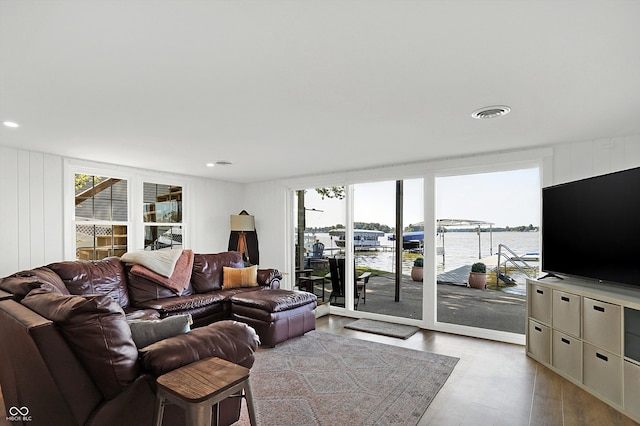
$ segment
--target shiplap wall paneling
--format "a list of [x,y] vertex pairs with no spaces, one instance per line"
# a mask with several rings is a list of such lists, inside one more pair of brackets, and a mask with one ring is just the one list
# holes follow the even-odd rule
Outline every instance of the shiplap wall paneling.
[[623,168],[631,168],[640,166],[640,135],[635,135],[629,136],[625,138],[625,149],[623,155],[624,155],[625,167]]
[[43,264],[47,264],[58,261],[64,260],[64,210],[63,187],[64,183],[63,170],[63,159],[59,156],[44,154],[43,161],[43,169],[44,173],[43,180],[43,198],[45,207],[43,220],[44,230],[44,255]]
[[18,223],[18,193],[19,189],[17,184],[18,172],[18,150],[0,147],[0,186],[2,193],[0,200],[0,225],[2,228],[0,250],[0,276],[4,277],[14,271],[14,267],[19,264],[19,247],[20,245]]
[[52,155],[4,147],[0,147],[0,187],[4,188],[0,206],[0,216],[3,226],[0,262],[0,276],[5,276],[18,271],[43,265],[55,261],[63,260],[63,226],[62,191],[63,187],[62,170],[62,158]]
[[191,248],[198,253],[215,253],[227,250],[230,232],[230,214],[237,214],[243,209],[241,201],[244,185],[240,184],[201,179],[194,179],[191,193],[192,199],[189,205],[193,207],[190,216],[192,232]]
[[[269,181],[250,185],[246,190],[244,208],[255,216],[260,254],[260,263],[263,267],[283,270],[286,264],[285,251],[282,247],[284,239],[286,225],[285,221],[288,191],[280,181]],[[276,246],[270,247],[271,242],[278,242]]]
[[17,225],[20,244],[18,244],[18,270],[26,269],[30,265],[31,253],[31,242],[30,207],[30,198],[31,186],[29,169],[30,165],[30,157],[28,151],[19,150],[17,154],[17,162],[18,166],[17,173],[17,184],[18,190],[16,202],[18,207]]
[[44,169],[43,153],[28,152],[29,164],[27,169],[29,172],[29,191],[24,197],[28,196],[28,211],[24,211],[24,216],[28,218],[30,231],[29,256],[28,267],[35,266],[39,266],[44,264],[44,248],[45,244],[44,229],[45,205],[44,200]]
[[594,141],[590,141],[571,144],[571,162],[568,169],[571,171],[571,180],[583,179],[588,177],[593,176],[594,164]]

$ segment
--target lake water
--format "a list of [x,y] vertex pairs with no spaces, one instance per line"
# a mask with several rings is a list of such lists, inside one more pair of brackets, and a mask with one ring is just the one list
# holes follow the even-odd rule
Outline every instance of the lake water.
[[[526,254],[539,251],[539,240],[540,236],[538,232],[496,232],[492,234],[488,232],[481,232],[479,238],[476,232],[448,232],[437,237],[437,246],[444,246],[444,260],[442,255],[437,255],[437,272],[440,273],[452,270],[465,265],[470,265],[478,261],[479,257],[486,257],[497,253],[499,244],[505,245],[518,255],[522,256]],[[395,256],[393,250],[380,250],[365,252],[356,252],[355,256],[357,265],[392,272],[395,268]],[[503,291],[520,294],[526,294],[525,283],[526,276],[516,270],[508,274],[518,282],[517,286],[504,288]],[[316,238],[325,244],[325,255],[330,255],[340,250],[328,233],[317,233]],[[415,258],[421,254],[403,252],[402,273],[409,276]],[[382,247],[393,248],[395,242],[389,240],[386,236],[379,239]],[[535,261],[526,261],[531,266],[536,268],[540,264]]]

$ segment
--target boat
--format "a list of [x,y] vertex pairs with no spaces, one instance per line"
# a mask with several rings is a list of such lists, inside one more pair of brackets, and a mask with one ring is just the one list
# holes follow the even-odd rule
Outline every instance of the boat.
[[[384,236],[384,232],[375,230],[354,229],[353,233],[354,237],[354,250],[362,250],[375,249],[381,245],[379,238]],[[335,242],[338,247],[345,248],[345,236],[346,230],[342,229],[329,230],[329,234],[332,238],[336,237]]]
[[421,250],[424,244],[424,231],[414,231],[410,232],[403,232],[403,249],[410,251],[417,251]]

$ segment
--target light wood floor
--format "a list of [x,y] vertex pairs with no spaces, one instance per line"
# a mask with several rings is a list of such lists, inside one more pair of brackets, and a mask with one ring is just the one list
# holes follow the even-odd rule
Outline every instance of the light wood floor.
[[[561,377],[526,356],[523,346],[502,343],[430,331],[422,330],[406,340],[376,335],[342,328],[355,319],[335,316],[325,316],[317,320],[317,330],[418,350],[433,352],[456,357],[460,359],[451,375],[421,420],[420,425],[511,425],[637,425],[633,421]],[[3,402],[0,394],[0,426],[8,425]]]
[[342,327],[355,319],[333,316],[320,317],[317,322],[318,330],[366,340],[457,357],[460,359],[451,375],[422,418],[420,425],[512,425],[635,425],[638,424],[525,355],[524,346],[503,343],[437,332],[422,330],[406,340],[376,335],[347,329]]

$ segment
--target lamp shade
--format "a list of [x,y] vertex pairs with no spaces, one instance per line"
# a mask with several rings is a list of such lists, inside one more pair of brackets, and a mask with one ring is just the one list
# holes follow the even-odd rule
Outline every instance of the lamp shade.
[[230,215],[230,227],[231,231],[242,231],[246,232],[251,231],[255,231],[255,219],[253,215]]

